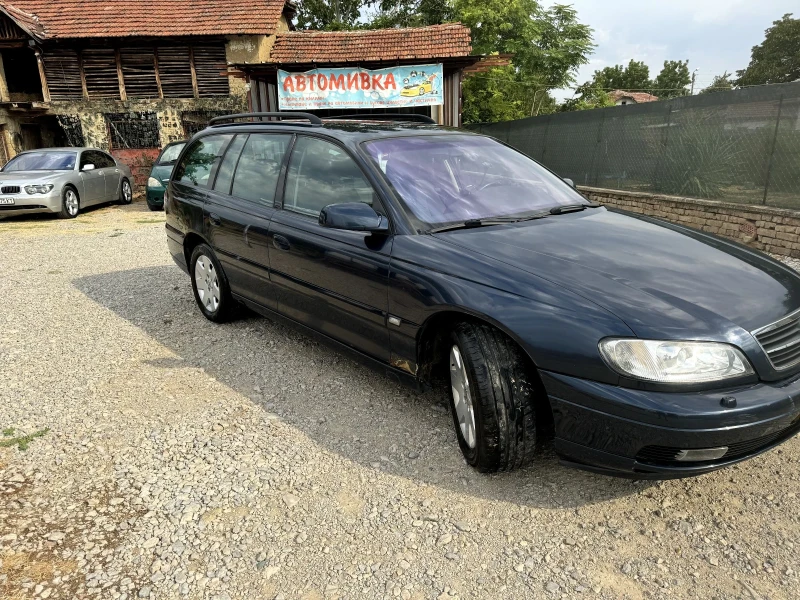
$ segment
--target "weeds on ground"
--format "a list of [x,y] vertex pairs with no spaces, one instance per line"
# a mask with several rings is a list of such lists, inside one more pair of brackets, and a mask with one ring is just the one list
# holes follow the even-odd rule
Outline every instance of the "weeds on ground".
[[33,440],[37,438],[42,437],[50,431],[48,427],[31,434],[15,436],[15,432],[14,428],[6,428],[1,431],[4,439],[0,439],[0,448],[17,446],[20,451],[26,451]]

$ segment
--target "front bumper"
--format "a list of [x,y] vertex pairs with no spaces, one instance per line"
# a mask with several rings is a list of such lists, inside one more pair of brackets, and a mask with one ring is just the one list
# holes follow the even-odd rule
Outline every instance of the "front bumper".
[[165,188],[152,188],[148,187],[146,190],[146,201],[148,205],[153,206],[163,206],[164,198]]
[[[607,474],[642,479],[660,479],[693,476],[712,471],[758,455],[791,438],[800,431],[800,376],[780,382],[755,384],[727,390],[681,393],[634,390],[543,371],[542,377],[553,411],[555,430],[555,450],[566,464]],[[682,461],[677,459],[681,450],[714,448],[727,447],[726,453],[716,460]],[[736,397],[736,407],[722,407],[721,398]]]
[[0,218],[7,217],[38,213],[55,213],[60,212],[62,205],[61,193],[55,191],[48,194],[39,194],[29,195],[24,192],[13,196],[4,196],[14,198],[14,205],[8,205],[4,204],[0,205]]

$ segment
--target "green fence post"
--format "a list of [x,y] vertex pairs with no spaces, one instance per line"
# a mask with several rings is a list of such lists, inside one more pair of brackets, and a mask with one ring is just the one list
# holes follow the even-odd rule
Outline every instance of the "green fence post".
[[780,96],[776,121],[771,149],[768,162],[765,180],[765,187],[762,201],[762,205],[766,205],[767,198],[770,179],[774,155],[776,147],[778,133],[781,116],[784,95],[783,92]]

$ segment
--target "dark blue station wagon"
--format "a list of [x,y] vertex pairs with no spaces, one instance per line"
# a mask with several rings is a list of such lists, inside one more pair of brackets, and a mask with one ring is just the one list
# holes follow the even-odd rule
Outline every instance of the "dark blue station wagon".
[[208,320],[225,321],[240,303],[270,318],[284,319],[414,386],[449,380],[455,432],[466,461],[481,471],[509,470],[533,461],[540,441],[550,436],[563,463],[610,474],[641,478],[681,477],[707,472],[762,453],[800,432],[800,277],[786,266],[742,245],[688,228],[591,204],[560,178],[531,159],[493,139],[420,121],[321,120],[305,113],[276,113],[218,118],[184,147],[166,192],[168,246],[176,263],[190,275],[197,304]]

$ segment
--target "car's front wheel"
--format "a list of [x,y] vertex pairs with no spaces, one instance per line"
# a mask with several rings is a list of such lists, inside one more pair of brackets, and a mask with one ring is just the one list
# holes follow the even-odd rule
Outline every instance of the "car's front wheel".
[[129,204],[133,201],[133,196],[132,187],[130,183],[127,179],[123,179],[121,183],[120,190],[120,198],[119,200],[121,204]]
[[536,449],[536,420],[535,416],[533,374],[523,354],[514,342],[496,328],[483,324],[466,322],[458,325],[452,332],[450,337],[448,362],[451,388],[451,407],[459,445],[467,462],[482,472],[506,471],[521,467],[531,461]]
[[62,206],[59,215],[60,218],[71,219],[78,216],[80,209],[80,199],[77,192],[74,188],[67,186],[62,192]]
[[235,307],[235,302],[231,295],[228,283],[220,264],[211,248],[206,244],[200,244],[193,250],[190,262],[190,269],[193,291],[198,306],[205,317],[214,322],[224,322],[232,317]]

